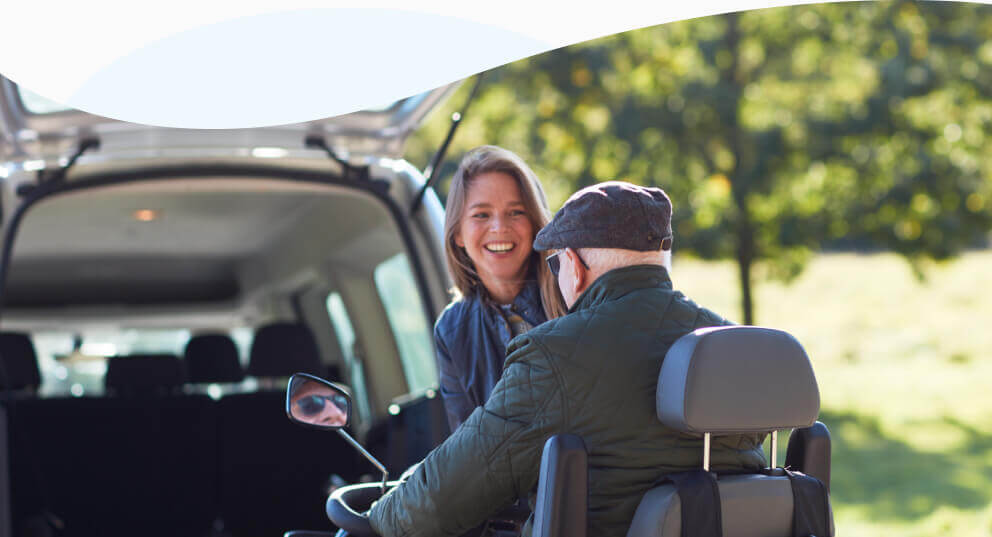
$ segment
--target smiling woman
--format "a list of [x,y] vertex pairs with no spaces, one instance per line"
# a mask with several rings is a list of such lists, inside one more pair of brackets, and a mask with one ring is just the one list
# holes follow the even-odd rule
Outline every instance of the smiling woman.
[[507,344],[514,337],[547,320],[564,313],[564,306],[554,278],[532,246],[534,236],[549,220],[546,198],[535,173],[513,152],[494,146],[482,146],[466,154],[452,180],[445,217],[445,247],[449,270],[454,281],[456,298],[439,317],[434,332],[442,393],[451,428],[455,429],[478,406],[484,403],[501,375]]
[[466,250],[468,256],[473,262],[480,280],[492,299],[501,304],[510,304],[522,287],[529,267],[526,262],[532,254],[532,243],[536,230],[527,213],[520,188],[513,176],[499,171],[480,174],[475,178],[467,192],[466,201],[467,208],[462,212],[458,230],[455,234],[455,243]]

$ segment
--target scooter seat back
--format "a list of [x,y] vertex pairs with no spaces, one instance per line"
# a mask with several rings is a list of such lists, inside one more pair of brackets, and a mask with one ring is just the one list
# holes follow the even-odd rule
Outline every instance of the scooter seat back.
[[[722,511],[722,531],[724,537],[793,537],[793,493],[788,477],[757,474],[719,476],[718,486]],[[681,502],[675,486],[671,484],[664,484],[651,489],[640,502],[626,537],[680,537],[682,533],[682,521]],[[832,512],[830,518],[830,536],[834,535]]]
[[[679,339],[669,350],[660,370],[656,406],[659,420],[667,426],[683,433],[710,434],[767,433],[775,430],[814,427],[819,410],[819,391],[810,361],[804,349],[792,336],[779,330],[747,326],[731,326],[699,329]],[[782,469],[744,474],[718,475],[716,486],[719,493],[719,513],[697,513],[695,504],[689,524],[699,524],[720,516],[723,537],[792,537],[795,533],[793,521],[795,513],[793,483]],[[649,491],[640,503],[627,537],[683,537],[682,501],[675,485],[666,482]],[[833,531],[832,513],[823,513],[800,502],[799,516],[804,521],[810,510]],[[701,453],[701,459],[707,460],[708,453]],[[690,492],[691,501],[700,501]]]

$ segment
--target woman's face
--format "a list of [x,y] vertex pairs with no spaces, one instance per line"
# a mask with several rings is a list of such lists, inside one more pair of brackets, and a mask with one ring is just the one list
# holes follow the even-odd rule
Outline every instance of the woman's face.
[[467,189],[465,206],[459,224],[459,229],[454,238],[457,245],[464,248],[474,264],[482,282],[491,293],[496,285],[521,282],[527,273],[527,263],[532,253],[534,229],[526,209],[517,181],[511,176],[502,172],[488,172],[475,177]]

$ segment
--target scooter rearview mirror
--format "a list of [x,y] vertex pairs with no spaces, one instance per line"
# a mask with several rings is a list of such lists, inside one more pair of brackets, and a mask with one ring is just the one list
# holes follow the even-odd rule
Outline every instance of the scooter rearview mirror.
[[286,413],[291,421],[308,427],[326,430],[334,430],[383,473],[381,492],[385,493],[388,474],[386,467],[373,456],[344,430],[351,420],[352,398],[345,387],[306,373],[296,373],[291,377],[287,386],[286,403]]
[[352,403],[350,397],[344,388],[322,379],[304,374],[296,374],[291,378],[287,388],[286,407],[287,415],[292,421],[313,427],[331,430],[339,429],[349,424],[350,420]]

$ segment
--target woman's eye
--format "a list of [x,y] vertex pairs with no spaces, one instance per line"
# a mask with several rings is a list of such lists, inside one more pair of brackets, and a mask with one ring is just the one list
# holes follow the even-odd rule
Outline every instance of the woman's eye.
[[515,217],[522,216],[526,215],[525,211],[521,210],[515,210],[510,212],[510,215]]
[[475,213],[470,217],[477,219],[483,219],[488,218],[489,214],[484,212],[482,213]]

